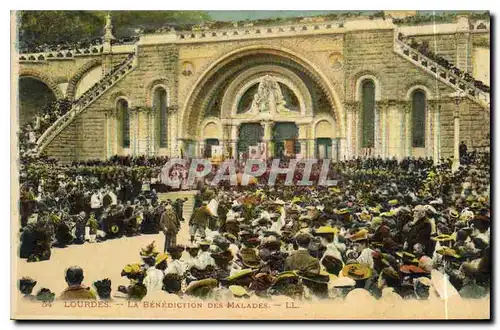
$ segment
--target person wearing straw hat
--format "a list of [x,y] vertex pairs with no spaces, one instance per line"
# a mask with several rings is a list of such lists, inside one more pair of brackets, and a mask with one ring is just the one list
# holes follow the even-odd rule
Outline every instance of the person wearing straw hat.
[[34,300],[36,296],[32,295],[33,289],[36,285],[37,283],[38,282],[29,277],[24,277],[19,280],[19,289],[23,296],[23,299],[30,300]]

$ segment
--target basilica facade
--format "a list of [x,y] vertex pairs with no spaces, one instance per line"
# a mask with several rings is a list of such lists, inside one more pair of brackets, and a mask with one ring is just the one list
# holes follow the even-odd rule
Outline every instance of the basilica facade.
[[[132,44],[113,43],[112,26],[109,21],[103,43],[89,52],[79,49],[69,52],[19,54],[20,117],[25,123],[37,116],[31,93],[21,93],[34,80],[45,86],[50,100],[66,98],[74,102],[71,109],[55,121],[37,140],[37,152],[65,161],[96,159],[105,159],[114,155],[164,155],[174,157],[211,157],[240,158],[255,150],[268,157],[285,155],[293,157],[343,160],[355,157],[432,157],[437,160],[446,157],[457,157],[459,141],[464,141],[470,149],[483,150],[489,148],[490,108],[489,81],[489,21],[473,21],[466,17],[459,17],[452,23],[415,26],[398,26],[389,18],[358,18],[332,22],[321,18],[305,20],[300,23],[259,26],[249,23],[223,29],[194,28],[190,31],[162,31],[142,35]],[[429,52],[414,45],[429,45]],[[439,55],[452,67],[436,60]]]

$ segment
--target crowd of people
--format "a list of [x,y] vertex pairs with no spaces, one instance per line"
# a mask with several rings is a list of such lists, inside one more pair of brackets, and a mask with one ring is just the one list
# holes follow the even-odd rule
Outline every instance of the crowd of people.
[[[20,160],[20,200],[21,242],[20,257],[33,261],[49,260],[51,253],[51,247],[64,247],[71,244],[83,244],[87,241],[94,242],[124,236],[132,236],[144,233],[152,234],[160,232],[159,222],[165,202],[158,201],[156,188],[167,190],[163,185],[155,183],[154,178],[159,176],[162,166],[166,161],[166,157],[121,157],[116,156],[105,161],[74,162],[70,164],[63,165],[45,157],[28,157]],[[184,202],[182,198],[172,202],[176,207]]]
[[35,149],[38,138],[59,118],[65,115],[72,107],[75,102],[67,99],[59,99],[45,106],[38,112],[33,120],[20,127],[19,135],[20,149],[21,153],[23,153]]
[[[138,259],[123,267],[120,274],[131,282],[112,291],[110,279],[106,279],[93,283],[98,293],[77,299],[105,299],[111,294],[125,299],[140,300],[159,293],[211,298],[283,295],[299,299],[342,298],[354,292],[378,298],[390,295],[403,299],[422,299],[458,295],[464,298],[481,298],[489,295],[491,267],[490,254],[490,154],[476,154],[454,173],[448,160],[434,166],[432,159],[355,159],[331,164],[331,173],[338,180],[334,187],[285,185],[279,181],[274,187],[256,183],[243,187],[199,185],[191,218],[182,219],[182,200],[160,202],[153,196],[141,196],[141,189],[137,189],[138,196],[118,197],[120,192],[116,191],[117,200],[135,200],[131,203],[110,202],[92,210],[92,203],[102,200],[98,196],[110,191],[110,184],[103,181],[76,182],[74,192],[78,193],[84,187],[92,194],[89,209],[82,211],[69,205],[69,214],[77,214],[74,224],[80,222],[105,234],[105,239],[138,233],[130,230],[130,221],[143,232],[163,232],[165,236],[164,250],[160,251],[154,242],[141,250]],[[182,245],[175,240],[182,224],[189,226],[190,243]],[[52,212],[47,221],[37,221],[58,230],[63,216],[56,222]],[[117,228],[105,221],[115,215],[129,225]],[[50,232],[56,245],[65,239]],[[83,234],[82,226],[72,238],[77,241]],[[156,163],[142,158],[138,164]],[[138,212],[142,212],[142,221],[136,221]],[[71,196],[67,189],[61,196]],[[112,163],[123,163],[118,157]],[[60,299],[76,299],[67,297],[64,293]],[[108,163],[96,163],[98,168]],[[450,283],[443,289],[443,281]]]
[[26,42],[20,47],[19,52],[23,54],[24,53],[39,53],[59,51],[65,51],[79,49],[84,49],[89,48],[93,46],[97,46],[101,45],[103,40],[100,36],[99,38],[89,39],[82,39],[77,42],[64,41],[62,40],[56,43],[46,44],[32,43],[34,44],[26,44]]
[[65,98],[57,100],[44,106],[40,111],[38,111],[34,119],[22,126],[21,126],[18,134],[19,138],[20,155],[28,154],[32,154],[36,153],[37,141],[47,129],[59,119],[72,109],[73,106],[91,95],[95,95],[102,86],[102,82],[111,77],[116,72],[129,60],[133,57],[133,54],[129,54],[127,58],[118,63],[110,70],[97,82],[87,90],[77,99],[73,101]]
[[490,93],[490,87],[486,85],[481,81],[477,80],[470,74],[459,69],[446,59],[436,54],[430,49],[428,41],[417,42],[414,38],[405,36],[401,33],[398,34],[398,39],[408,44],[412,48],[416,50],[438,64],[448,70],[451,70],[455,75],[464,80],[473,84],[477,88],[484,92]]

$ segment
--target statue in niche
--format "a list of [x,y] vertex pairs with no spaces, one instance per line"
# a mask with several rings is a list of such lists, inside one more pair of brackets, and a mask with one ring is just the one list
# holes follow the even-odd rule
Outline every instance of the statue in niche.
[[283,96],[282,92],[278,83],[272,76],[266,74],[261,80],[259,84],[257,92],[254,95],[252,103],[250,110],[252,111],[264,113],[269,112],[274,112],[278,113],[283,112],[287,112],[291,111],[286,107],[286,102]]

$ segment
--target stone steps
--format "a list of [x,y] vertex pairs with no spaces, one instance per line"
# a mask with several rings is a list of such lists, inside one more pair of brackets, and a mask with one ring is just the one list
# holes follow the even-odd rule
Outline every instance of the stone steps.
[[490,105],[490,93],[484,91],[474,86],[475,85],[456,75],[450,70],[448,70],[411,47],[411,46],[401,41],[396,39],[394,43],[394,51],[404,58],[423,70],[432,75],[442,82],[449,86],[458,92],[462,93],[467,97],[483,107],[484,108],[489,109]]
[[[79,99],[77,101],[68,112],[53,123],[40,137],[37,141],[37,153],[40,155],[52,140],[75,120],[75,118],[98,99],[120,80],[137,67],[137,61],[136,56],[132,56],[110,75],[99,80],[93,93],[85,94]],[[91,130],[92,126],[87,128]]]

